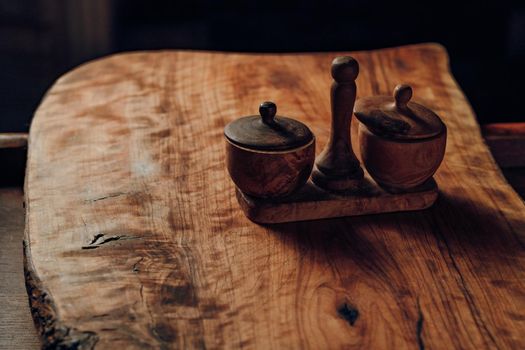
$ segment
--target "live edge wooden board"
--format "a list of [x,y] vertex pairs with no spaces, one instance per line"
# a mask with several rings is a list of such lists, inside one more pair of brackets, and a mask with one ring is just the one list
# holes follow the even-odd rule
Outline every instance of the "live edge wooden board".
[[435,176],[441,192],[433,207],[423,211],[260,226],[246,218],[237,202],[234,186],[225,170],[223,125],[239,116],[250,114],[262,99],[278,102],[281,113],[305,122],[317,136],[318,150],[322,150],[329,132],[329,64],[337,54],[254,55],[196,52],[160,52],[121,54],[89,63],[61,77],[47,94],[36,113],[30,132],[26,185],[26,281],[32,313],[45,347],[114,349],[153,348],[218,348],[275,349],[279,348],[446,349],[525,349],[525,204],[504,180],[483,142],[471,108],[449,72],[447,53],[440,45],[428,44],[374,51],[349,53],[360,62],[361,70],[357,83],[359,96],[389,93],[398,82],[411,84],[419,100],[442,117],[449,130],[446,158]]

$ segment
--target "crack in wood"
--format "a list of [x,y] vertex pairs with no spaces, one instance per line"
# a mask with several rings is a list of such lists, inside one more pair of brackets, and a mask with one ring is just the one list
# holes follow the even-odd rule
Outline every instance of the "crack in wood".
[[[500,348],[497,343],[495,338],[488,328],[483,320],[476,304],[475,303],[474,298],[468,287],[464,277],[454,257],[449,245],[448,241],[444,235],[441,230],[437,229],[437,234],[443,243],[446,249],[446,253],[450,259],[452,267],[457,275],[457,279],[458,285],[462,292],[465,298],[469,309],[472,315],[474,321],[480,330],[483,330],[488,337],[491,342],[499,349]],[[436,228],[438,227],[436,224]]]
[[91,199],[86,199],[85,202],[95,202],[111,198],[119,197],[120,196],[129,194],[129,192],[118,192],[116,193],[108,194],[108,195],[95,198]]
[[118,235],[106,236],[102,233],[97,233],[93,238],[89,244],[87,245],[82,246],[82,249],[95,249],[100,247],[103,245],[113,241],[124,240],[142,239],[140,237],[123,235]]
[[97,233],[89,244],[92,245],[96,243],[98,239],[104,236],[104,234],[102,233],[98,233],[98,235]]
[[418,318],[416,324],[416,336],[419,350],[423,350],[426,348],[425,347],[422,335],[424,321],[424,317],[421,308],[419,300],[419,296],[417,299],[417,304]]

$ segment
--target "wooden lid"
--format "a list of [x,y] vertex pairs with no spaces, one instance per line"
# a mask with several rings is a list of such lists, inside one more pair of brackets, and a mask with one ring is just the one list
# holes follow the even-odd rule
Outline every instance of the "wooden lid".
[[399,140],[412,140],[428,138],[435,136],[441,133],[445,130],[445,125],[437,115],[431,110],[421,105],[414,102],[410,102],[412,95],[412,88],[408,85],[403,84],[395,87],[393,97],[387,96],[375,96],[362,98],[357,101],[354,110],[354,112],[358,120],[368,127],[369,130],[378,135],[387,138]]
[[257,150],[280,151],[288,150],[306,145],[313,139],[313,135],[307,126],[300,122],[293,119],[281,116],[276,116],[277,106],[272,102],[269,101],[261,103],[259,110],[260,116],[255,115],[240,118],[230,123],[225,127],[224,132],[227,139],[233,143],[242,147]]

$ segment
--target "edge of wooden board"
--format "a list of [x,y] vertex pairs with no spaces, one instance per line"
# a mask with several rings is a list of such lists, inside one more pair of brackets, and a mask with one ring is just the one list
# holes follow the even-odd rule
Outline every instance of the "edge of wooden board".
[[88,331],[83,331],[69,327],[61,322],[52,297],[43,285],[41,281],[38,277],[31,261],[31,253],[27,238],[23,240],[24,269],[25,285],[28,296],[30,309],[34,324],[40,336],[42,345],[42,349],[93,349],[98,340],[96,333]]

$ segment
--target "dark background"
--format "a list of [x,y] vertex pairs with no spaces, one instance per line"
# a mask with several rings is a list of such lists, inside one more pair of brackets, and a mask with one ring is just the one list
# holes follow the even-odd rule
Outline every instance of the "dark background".
[[[149,49],[193,49],[258,52],[341,51],[373,49],[422,42],[439,42],[448,49],[453,73],[472,104],[480,123],[518,121],[525,120],[522,99],[525,74],[525,1],[410,1],[362,0],[352,1],[330,0],[268,0],[264,1],[198,0],[169,1],[165,0],[0,0],[0,132],[27,131],[33,113],[44,93],[60,75],[82,62],[114,52]],[[17,181],[23,168],[22,152],[0,150],[0,170],[0,178]]]

